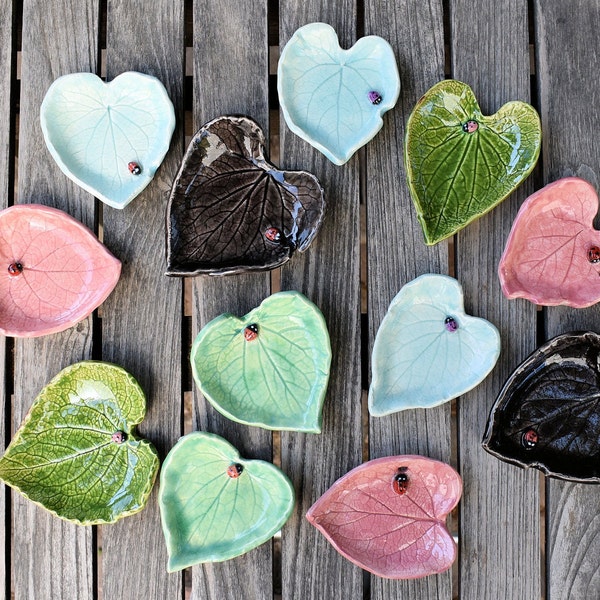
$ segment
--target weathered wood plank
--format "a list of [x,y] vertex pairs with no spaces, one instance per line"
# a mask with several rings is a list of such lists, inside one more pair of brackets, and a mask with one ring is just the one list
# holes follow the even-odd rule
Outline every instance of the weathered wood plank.
[[[600,125],[597,108],[600,98],[595,68],[600,60],[600,49],[595,42],[600,21],[600,2],[593,0],[578,3],[575,11],[557,0],[539,1],[535,1],[535,20],[538,85],[544,135],[543,158],[543,183],[547,184],[565,176],[579,176],[600,189],[600,160],[597,147],[597,135]],[[562,482],[548,479],[546,484],[547,500],[547,597],[553,600],[600,597],[600,579],[598,575],[598,558],[600,551],[600,500],[597,487]],[[597,305],[583,310],[554,307],[546,309],[546,334],[548,338],[570,331],[583,330],[599,331],[600,309]]]
[[[536,341],[536,312],[534,306],[524,301],[508,301],[502,295],[496,270],[512,222],[522,201],[534,189],[531,177],[518,191],[491,212],[469,226],[457,235],[457,277],[464,287],[466,312],[486,318],[497,326],[501,332],[502,351],[498,364],[490,376],[474,390],[460,398],[458,405],[459,466],[464,480],[464,493],[460,511],[460,591],[463,598],[532,598],[541,596],[540,552],[539,475],[505,464],[485,453],[480,445],[490,407],[505,380],[515,367],[534,349]],[[485,115],[491,114],[509,100],[530,101],[530,73],[528,35],[528,8],[526,0],[512,0],[501,3],[485,0],[474,11],[473,3],[466,0],[450,0],[452,76],[471,85]]]
[[[268,84],[267,3],[250,0],[222,0],[216,9],[214,2],[207,0],[194,0],[194,123],[196,128],[216,117],[229,114],[243,114],[252,117],[260,124],[268,140]],[[273,594],[272,575],[272,543],[267,543],[246,554],[230,561],[202,565],[192,569],[192,598],[235,598],[252,600],[271,599]],[[262,302],[270,294],[270,278],[268,272],[215,278],[204,276],[193,278],[193,301],[192,334],[194,338],[202,326],[220,314],[227,312],[241,316]],[[223,417],[208,404],[194,386],[194,428],[220,434],[238,448],[243,457],[272,460],[272,435],[269,431],[234,423]]]
[[[444,77],[443,5],[440,0],[416,3],[403,2],[395,5],[373,1],[366,3],[365,11],[366,23],[365,34],[380,35],[389,41],[396,52],[402,87],[401,95],[395,110],[388,114],[383,129],[367,148],[366,180],[368,269],[369,349],[373,346],[374,337],[391,301],[404,284],[423,273],[448,273],[448,244],[444,242],[432,247],[425,246],[422,230],[417,220],[406,181],[403,151],[406,121],[415,104],[425,91]],[[400,454],[420,454],[447,462],[451,460],[450,403],[433,409],[404,411],[384,417],[370,419],[370,444],[371,458]],[[449,571],[440,575],[417,580],[395,581],[372,577],[371,586],[372,599],[395,597],[426,598],[452,598],[452,577]]]
[[[94,0],[74,3],[63,1],[50,4],[35,0],[26,0],[23,4],[23,23],[18,195],[17,202],[40,203],[62,209],[92,228],[94,223],[94,199],[68,180],[55,164],[45,146],[39,122],[39,107],[47,89],[55,78],[70,72],[96,70],[98,26],[98,1]],[[91,597],[93,583],[93,558],[92,531],[60,520],[26,500],[17,493],[12,493],[12,516],[13,525],[12,570],[15,597],[43,599]],[[92,317],[65,332],[35,339],[19,339],[15,341],[15,389],[13,409],[13,426],[18,427],[41,388],[59,371],[66,366],[91,356],[92,334]]]
[[[123,211],[104,207],[104,241],[123,262],[123,270],[119,284],[105,305],[102,323],[102,359],[121,365],[132,373],[146,393],[148,405],[146,418],[139,428],[140,434],[153,441],[163,459],[181,434],[183,396],[181,379],[182,281],[165,278],[164,234],[166,202],[171,183],[177,171],[183,148],[183,110],[184,24],[183,1],[162,0],[153,3],[151,10],[141,1],[115,0],[108,3],[107,24],[107,79],[111,80],[123,71],[134,70],[155,76],[164,84],[175,107],[177,126],[169,152],[151,184]],[[150,497],[148,505],[142,512],[103,529],[102,593],[104,598],[146,598],[154,600],[182,597],[182,577],[180,573],[167,574],[167,555],[157,504],[158,484]]]
[[[345,166],[337,167],[305,142],[291,133],[282,119],[281,124],[281,147],[282,167],[290,169],[306,169],[318,177],[325,190],[327,213],[322,227],[311,247],[304,255],[296,255],[282,268],[281,287],[302,292],[322,310],[328,326],[333,353],[329,386],[324,408],[322,433],[318,435],[283,432],[281,438],[282,469],[290,476],[296,489],[297,501],[294,513],[282,532],[282,593],[284,598],[360,598],[362,594],[362,571],[342,558],[316,529],[309,525],[304,516],[309,507],[340,477],[361,462],[360,307],[359,159],[356,155]],[[311,22],[320,21],[328,23],[336,29],[342,47],[350,47],[356,40],[356,3],[352,0],[326,4],[313,0],[302,2],[283,0],[279,2],[280,20],[280,47],[284,46],[297,28]]]

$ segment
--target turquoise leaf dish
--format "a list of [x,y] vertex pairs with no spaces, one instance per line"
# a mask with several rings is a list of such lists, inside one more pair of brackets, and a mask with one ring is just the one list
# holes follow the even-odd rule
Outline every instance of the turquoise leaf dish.
[[500,352],[500,336],[495,326],[483,319],[467,315],[464,311],[462,288],[456,280],[444,275],[426,274],[406,284],[394,298],[377,332],[372,355],[372,381],[367,405],[372,416],[384,416],[404,409],[434,407],[463,394],[478,385],[489,373],[496,363]]
[[374,137],[383,125],[382,115],[396,104],[400,90],[400,79],[393,51],[388,42],[377,36],[362,37],[350,50],[343,50],[339,45],[337,34],[330,25],[323,23],[311,23],[297,30],[283,49],[278,65],[278,90],[280,103],[286,123],[291,131],[311,144],[337,165],[345,164],[355,152]]
[[46,93],[40,109],[41,126],[46,144],[53,158],[66,176],[111,207],[122,209],[149,184],[168,150],[175,125],[175,116],[173,106],[162,83],[156,78],[136,72],[125,72],[107,84],[92,73],[76,73],[63,76],[55,80]]

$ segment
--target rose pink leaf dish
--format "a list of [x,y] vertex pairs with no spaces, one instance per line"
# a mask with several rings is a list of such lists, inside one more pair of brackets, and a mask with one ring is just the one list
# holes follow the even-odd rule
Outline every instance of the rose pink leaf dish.
[[114,288],[120,276],[121,264],[98,240],[89,229],[66,213],[50,207],[30,204],[12,206],[0,212],[0,334],[17,337],[35,337],[62,331],[81,321],[102,303]]
[[509,298],[524,298],[536,304],[550,306],[561,304],[582,309],[600,301],[600,232],[593,228],[593,222],[598,210],[598,196],[593,186],[580,178],[570,177],[551,183],[529,197],[522,205],[513,224],[498,270],[503,293]]
[[394,579],[412,579],[442,572],[448,569],[456,559],[456,545],[445,525],[446,517],[458,503],[462,492],[462,482],[458,473],[447,464],[421,456],[405,455],[375,459],[357,467],[341,478],[310,508],[306,516],[309,522],[321,531],[338,552],[358,566],[382,577]]

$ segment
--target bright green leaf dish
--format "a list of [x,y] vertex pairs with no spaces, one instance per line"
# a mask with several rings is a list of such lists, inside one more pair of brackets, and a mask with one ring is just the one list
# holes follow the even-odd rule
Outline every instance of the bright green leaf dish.
[[69,366],[58,374],[40,393],[0,461],[0,479],[20,492],[26,497],[62,518],[83,525],[110,523],[139,511],[144,507],[153,485],[159,465],[157,454],[151,443],[133,436],[134,427],[143,420],[146,408],[143,392],[133,377],[120,367],[107,363],[88,361]]
[[517,101],[507,103],[493,116],[483,116],[470,86],[455,80],[444,80],[433,86],[419,101],[409,117],[405,145],[405,158],[408,182],[419,220],[423,229],[426,243],[432,245],[452,235],[500,203],[530,174],[538,159],[541,146],[541,126],[538,114],[531,105]]
[[243,460],[233,446],[219,436],[203,432],[196,432],[182,437],[166,457],[161,471],[159,501],[163,529],[169,554],[168,571],[173,572],[201,562],[215,562],[227,560],[245,553],[268,540],[285,524],[294,506],[294,489],[288,478],[275,465],[259,460]]
[[234,421],[276,430],[291,430],[319,433],[321,429],[321,411],[327,387],[331,357],[329,336],[323,316],[317,307],[300,293],[290,291],[273,294],[241,319],[229,314],[220,315],[201,330],[192,346],[191,361],[194,379],[204,395],[218,411]]

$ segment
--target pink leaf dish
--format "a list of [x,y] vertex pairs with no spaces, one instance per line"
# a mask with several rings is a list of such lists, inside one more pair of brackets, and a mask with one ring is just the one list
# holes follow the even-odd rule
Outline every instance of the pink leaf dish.
[[47,206],[22,204],[0,211],[0,334],[17,337],[36,337],[65,330],[85,318],[105,300],[115,286],[120,276],[121,264],[97,239],[88,228],[64,212]]
[[456,559],[456,545],[445,525],[446,517],[458,503],[462,492],[462,482],[458,473],[447,464],[421,456],[405,455],[375,459],[357,467],[341,478],[310,508],[306,516],[309,522],[321,531],[338,552],[358,566],[382,577],[393,579],[412,579],[442,572],[448,569]]
[[522,205],[513,224],[498,270],[503,293],[509,298],[524,298],[536,304],[549,306],[560,305],[583,309],[600,301],[600,232],[593,228],[593,222],[598,210],[598,196],[593,186],[580,178],[568,177],[549,184],[529,197]]

